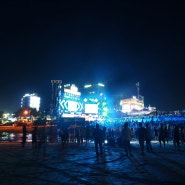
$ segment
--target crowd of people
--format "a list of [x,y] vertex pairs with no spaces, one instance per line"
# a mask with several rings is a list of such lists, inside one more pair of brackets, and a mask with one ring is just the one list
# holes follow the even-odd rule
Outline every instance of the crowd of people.
[[144,156],[144,151],[151,152],[153,152],[151,141],[156,141],[159,143],[159,147],[161,147],[165,148],[169,141],[172,141],[175,149],[179,151],[181,150],[181,147],[183,147],[185,143],[185,122],[183,123],[167,122],[161,122],[155,123],[151,121],[152,122],[129,122],[125,121],[127,122],[123,123],[123,127],[118,127],[114,129],[110,130],[109,128],[109,132],[108,136],[110,136],[110,143],[112,143],[112,138],[116,138],[113,140],[116,140],[118,145],[121,146],[125,147],[125,152],[127,156],[130,150],[130,141],[134,140],[138,140],[142,156],[143,154]]
[[[165,148],[168,142],[172,141],[176,150],[180,151],[185,143],[185,122],[178,124],[174,122],[156,122],[158,123],[152,121],[148,122],[141,121],[141,122],[126,121],[121,123],[113,125],[115,126],[108,127],[103,124],[96,122],[83,126],[79,125],[73,125],[53,127],[47,128],[47,130],[39,129],[35,126],[32,132],[32,139],[33,149],[43,146],[47,142],[60,142],[63,147],[67,146],[71,143],[75,143],[80,144],[85,143],[87,146],[89,142],[93,141],[95,145],[95,152],[97,156],[104,156],[104,144],[106,143],[111,147],[115,147],[115,146],[124,148],[125,156],[132,155],[131,148],[131,141],[138,141],[140,147],[141,155],[145,155],[145,152],[154,152],[152,146],[151,141],[155,140],[159,143],[159,147]],[[24,148],[26,141],[26,129],[24,125],[23,130],[23,139],[22,144]]]

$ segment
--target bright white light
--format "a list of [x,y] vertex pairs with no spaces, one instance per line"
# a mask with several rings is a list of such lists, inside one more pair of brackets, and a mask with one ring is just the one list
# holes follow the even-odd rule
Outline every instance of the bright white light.
[[40,106],[40,97],[36,96],[30,96],[30,107],[32,108],[36,108],[37,112],[39,110]]
[[78,109],[78,103],[74,101],[68,101],[68,111],[76,112]]
[[98,102],[98,99],[93,100],[96,102]]
[[98,83],[98,86],[100,86],[104,87],[105,85],[101,83]]
[[84,88],[89,88],[93,86],[90,84],[86,85],[85,84]]
[[26,102],[26,104],[29,103],[29,107],[32,108],[36,108],[37,111],[39,111],[40,105],[40,97],[37,97],[39,96],[35,93],[31,94],[25,94],[21,100],[21,106],[22,108],[25,104]]
[[85,104],[85,113],[88,114],[97,114],[98,112],[98,104]]
[[104,106],[103,111],[107,112],[108,110],[106,106],[105,108]]
[[107,116],[107,113],[105,112],[103,112],[103,116]]
[[78,92],[78,89],[75,85],[71,85],[71,90],[75,92]]
[[3,116],[3,118],[7,118],[6,119],[11,115],[8,113],[4,113]]

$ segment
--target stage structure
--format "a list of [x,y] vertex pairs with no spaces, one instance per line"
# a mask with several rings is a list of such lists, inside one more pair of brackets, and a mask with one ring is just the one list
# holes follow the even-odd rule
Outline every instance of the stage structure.
[[65,120],[68,118],[84,118],[88,121],[95,120],[102,118],[105,118],[107,115],[107,106],[106,97],[104,91],[104,89],[105,85],[101,83],[85,85],[84,87],[80,88],[81,92],[79,92],[78,87],[74,84],[66,84],[62,86],[61,85],[61,81],[52,81],[52,94],[53,104],[52,108],[53,112],[57,117],[58,118],[65,118]]
[[52,88],[52,100],[50,109],[51,115],[57,117],[57,119],[60,115],[60,106],[59,102],[61,98],[62,82],[62,80],[51,80]]
[[83,112],[85,115],[87,120],[91,121],[92,120],[96,120],[104,118],[107,116],[107,103],[105,93],[105,85],[101,83],[97,83],[99,84],[89,84],[84,86],[83,98],[83,102],[84,108]]
[[82,117],[82,111],[83,107],[81,97],[81,93],[79,92],[77,87],[73,84],[68,84],[62,85],[62,81],[60,80],[53,80],[51,81],[52,85],[52,97],[51,112],[52,120],[57,120],[58,126],[66,126],[68,127],[73,125],[74,126],[84,125],[85,123],[85,118]]

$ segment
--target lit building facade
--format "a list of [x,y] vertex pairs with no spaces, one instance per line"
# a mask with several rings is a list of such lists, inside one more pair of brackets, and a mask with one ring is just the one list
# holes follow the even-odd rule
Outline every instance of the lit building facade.
[[35,108],[38,112],[40,108],[40,97],[35,93],[31,94],[26,94],[22,97],[21,102],[21,108]]
[[140,111],[144,109],[144,98],[141,98],[139,99],[134,96],[132,98],[124,99],[120,101],[121,109],[123,113],[129,113],[133,111]]

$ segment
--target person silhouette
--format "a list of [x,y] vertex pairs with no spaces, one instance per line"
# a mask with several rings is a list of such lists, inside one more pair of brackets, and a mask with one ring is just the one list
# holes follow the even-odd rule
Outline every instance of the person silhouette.
[[103,131],[100,129],[99,124],[96,124],[96,126],[94,130],[93,136],[94,136],[95,147],[96,155],[98,158],[99,154],[102,155],[103,155],[103,149],[102,145],[103,139]]
[[128,126],[128,122],[125,122],[124,125],[123,129],[122,127],[121,136],[123,144],[123,145],[125,149],[126,156],[131,155],[132,157],[130,145],[131,135],[131,130]]
[[138,133],[138,138],[141,151],[141,155],[144,155],[144,143],[146,139],[146,130],[143,126],[141,121],[139,124]]
[[153,152],[153,149],[151,143],[152,136],[151,135],[151,128],[147,122],[146,127],[146,144],[147,152]]
[[22,135],[23,133],[22,138],[22,146],[24,149],[26,141],[27,133],[26,125],[24,123],[22,130]]

